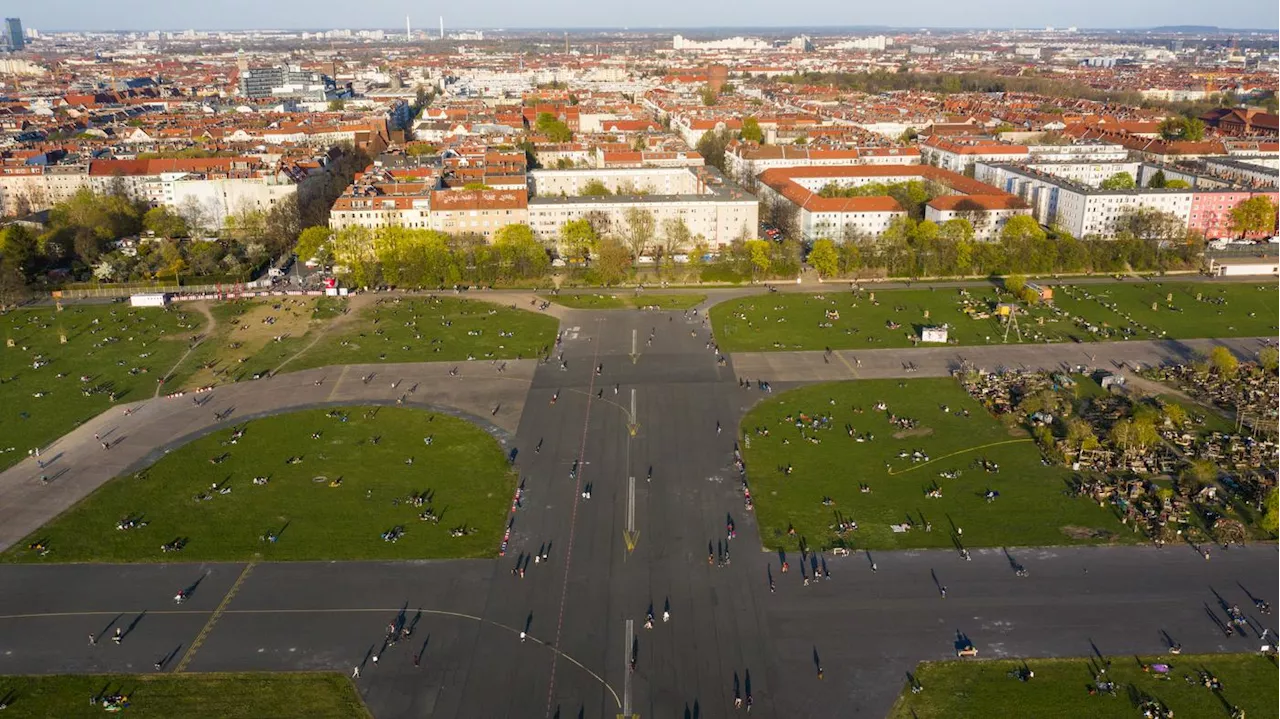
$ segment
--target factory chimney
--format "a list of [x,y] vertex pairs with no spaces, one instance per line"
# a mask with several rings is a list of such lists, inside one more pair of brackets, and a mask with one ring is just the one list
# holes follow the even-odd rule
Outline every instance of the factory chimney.
[[444,41],[445,37],[445,32],[444,27],[443,16],[440,16],[439,21],[439,39]]

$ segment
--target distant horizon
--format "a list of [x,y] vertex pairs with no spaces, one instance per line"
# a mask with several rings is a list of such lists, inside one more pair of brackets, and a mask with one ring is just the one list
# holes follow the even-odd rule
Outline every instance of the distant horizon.
[[[1274,0],[1245,0],[1225,6],[1177,0],[1078,0],[1069,4],[1041,6],[971,6],[943,0],[917,0],[911,6],[887,4],[859,6],[837,0],[811,0],[802,7],[761,0],[737,0],[730,15],[722,4],[684,0],[651,0],[643,5],[588,3],[577,0],[545,0],[537,4],[507,0],[492,0],[488,3],[430,7],[414,1],[376,0],[356,4],[332,0],[212,0],[202,3],[176,3],[171,0],[61,0],[57,3],[27,4],[4,13],[21,18],[24,26],[47,32],[178,32],[195,29],[204,32],[351,30],[402,31],[406,14],[414,27],[427,31],[438,29],[438,18],[443,14],[446,30],[573,31],[651,32],[784,30],[788,28],[881,28],[888,31],[1004,31],[1075,27],[1093,30],[1143,31],[1157,27],[1217,27],[1226,31],[1275,33],[1280,26],[1280,8]],[[750,18],[753,24],[725,24],[731,18]],[[929,28],[914,23],[927,19]],[[669,21],[655,25],[657,17]]]
[[[748,26],[719,25],[693,26],[578,26],[567,25],[547,26],[480,26],[462,25],[450,26],[446,23],[445,32],[474,31],[526,33],[531,32],[569,32],[656,33],[678,34],[686,32],[723,35],[736,33],[773,35],[790,32],[811,31],[861,33],[909,33],[934,32],[945,33],[982,31],[995,32],[1064,32],[1071,28],[1077,33],[1112,32],[1151,32],[1193,34],[1207,30],[1222,33],[1251,33],[1263,35],[1280,35],[1280,28],[1259,28],[1216,26],[1186,23],[1144,26],[1093,27],[1040,25],[1036,26],[906,26],[880,25],[790,25]],[[34,28],[43,34],[74,33],[115,34],[161,32],[171,33],[176,32],[327,32],[337,30],[403,32],[404,28],[393,25],[335,25],[329,26],[195,27],[190,26],[118,28]],[[410,15],[411,31],[431,34],[438,31],[438,15],[435,23],[416,24]],[[23,28],[29,28],[28,23],[23,18]]]

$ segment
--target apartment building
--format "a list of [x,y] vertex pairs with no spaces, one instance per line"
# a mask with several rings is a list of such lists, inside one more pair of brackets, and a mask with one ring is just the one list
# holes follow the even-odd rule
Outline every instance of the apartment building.
[[1114,236],[1116,219],[1125,213],[1138,208],[1149,208],[1171,213],[1185,222],[1189,219],[1192,193],[1185,190],[1101,190],[1031,169],[1012,165],[1003,167],[1003,182],[997,187],[1018,196],[1032,207],[1032,215],[1043,225],[1057,225],[1077,237],[1092,235],[1107,237]]
[[741,183],[749,177],[753,178],[768,169],[793,167],[920,164],[921,155],[919,150],[913,147],[871,148],[813,148],[801,145],[758,145],[735,140],[730,143],[725,154],[725,170]]
[[1007,144],[984,138],[960,137],[956,138],[934,135],[920,144],[920,151],[925,163],[962,174],[979,162],[992,163],[1034,162],[1113,162],[1127,159],[1129,150],[1122,145],[1114,143],[1059,145],[1029,145]]
[[599,183],[612,193],[662,195],[695,195],[705,192],[705,183],[698,174],[685,167],[615,167],[602,169],[535,170],[528,172],[530,186],[534,195],[540,197],[563,196],[581,196],[589,184]]
[[9,215],[46,209],[69,198],[80,189],[87,188],[98,194],[120,189],[154,206],[184,207],[198,205],[208,227],[220,226],[227,216],[246,209],[265,211],[298,191],[298,180],[277,165],[264,164],[257,157],[227,157],[223,158],[127,160],[95,160],[86,164],[0,167],[0,212]]
[[895,166],[844,166],[780,168],[767,170],[759,175],[761,196],[770,200],[789,202],[797,208],[799,229],[803,239],[842,238],[852,234],[875,236],[882,234],[897,217],[906,216],[906,211],[890,196],[854,197],[822,197],[820,191],[829,184],[841,188],[857,187],[873,183],[895,184],[916,181],[926,181],[946,189],[947,193],[970,201],[963,204],[950,204],[947,196],[935,199],[934,215],[947,219],[961,215],[983,230],[983,237],[989,239],[995,235],[1011,215],[1029,213],[1025,204],[1001,190],[950,171],[922,165],[899,165]]

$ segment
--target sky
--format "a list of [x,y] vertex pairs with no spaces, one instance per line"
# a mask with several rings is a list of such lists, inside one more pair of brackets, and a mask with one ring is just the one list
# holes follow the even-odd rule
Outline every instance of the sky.
[[475,3],[431,3],[396,0],[146,0],[56,0],[42,3],[14,3],[5,14],[17,13],[25,26],[43,31],[72,30],[153,30],[402,28],[407,14],[415,27],[436,28],[443,12],[447,28],[512,28],[637,27],[654,28],[832,26],[886,25],[899,28],[944,27],[1037,28],[1041,27],[1126,28],[1165,25],[1195,25],[1276,30],[1280,25],[1280,7],[1275,0],[1236,0],[1225,4],[1195,0],[1073,0],[1069,2],[956,2],[952,0],[913,0],[907,4],[865,0],[807,0],[799,6],[772,0],[648,0],[644,2],[588,2],[584,0],[487,0]]

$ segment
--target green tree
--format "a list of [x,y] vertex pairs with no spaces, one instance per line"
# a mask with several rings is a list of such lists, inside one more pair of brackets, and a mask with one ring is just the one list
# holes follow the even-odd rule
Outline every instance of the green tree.
[[740,136],[741,140],[759,143],[763,142],[764,136],[756,117],[748,117],[743,120]]
[[1101,190],[1110,190],[1133,189],[1136,187],[1136,182],[1132,174],[1125,172],[1120,172],[1112,175],[1101,182],[1099,186]]
[[326,246],[333,235],[330,228],[322,226],[308,227],[301,232],[294,251],[299,260],[304,263],[313,257],[319,259],[323,262],[324,258],[328,253]]
[[704,86],[700,92],[702,104],[709,107],[716,105],[718,100],[717,94],[708,86]]
[[535,123],[535,128],[539,134],[547,136],[552,142],[561,143],[572,140],[572,132],[565,123],[549,112],[544,112],[537,115]]
[[1231,211],[1231,223],[1232,231],[1238,233],[1243,237],[1249,234],[1266,234],[1275,230],[1277,222],[1277,207],[1266,195],[1256,195],[1245,200],[1236,205]]
[[586,260],[597,252],[599,237],[590,222],[586,218],[566,222],[562,225],[560,231],[560,250],[568,258],[574,260]]
[[833,241],[825,238],[815,241],[808,257],[808,262],[821,276],[826,278],[833,277],[837,274],[839,266],[839,254]]
[[752,272],[753,278],[759,273],[767,272],[772,264],[771,249],[769,243],[763,240],[752,239],[745,242],[745,247]]
[[632,260],[630,250],[619,241],[611,237],[605,237],[600,241],[598,253],[592,263],[592,269],[598,281],[605,285],[613,285],[624,280]]
[[1098,448],[1099,444],[1098,439],[1091,426],[1088,422],[1082,419],[1073,417],[1066,421],[1066,435],[1068,443],[1073,446],[1079,451],[1085,451]]
[[160,237],[169,238],[182,237],[187,235],[186,223],[181,216],[164,206],[160,206],[148,210],[143,217],[143,227],[149,231]]
[[437,154],[439,150],[436,146],[428,143],[416,142],[407,145],[405,149],[406,154],[413,157],[433,155]]
[[19,273],[25,281],[31,281],[41,260],[39,247],[35,236],[26,226],[14,224],[0,230],[3,242],[0,242],[0,252],[7,267]]
[[1196,118],[1190,118],[1185,116],[1170,117],[1160,123],[1158,130],[1162,138],[1168,141],[1188,141],[1197,142],[1203,140],[1205,127],[1203,122]]
[[1190,189],[1191,185],[1187,181],[1179,179],[1173,179],[1167,181],[1164,186],[1165,189]]
[[1157,170],[1152,176],[1148,183],[1148,187],[1154,189],[1161,189],[1166,187],[1167,180],[1163,170]]
[[1260,521],[1260,526],[1273,537],[1278,533],[1278,523],[1280,523],[1280,494],[1276,487],[1271,487],[1267,492],[1264,499],[1264,513]]
[[696,146],[697,152],[704,158],[705,162],[723,172],[725,167],[725,150],[732,137],[728,129],[717,131],[708,131],[703,134]]
[[495,235],[493,246],[499,252],[501,271],[507,275],[506,279],[523,279],[539,277],[545,274],[550,262],[545,247],[536,239],[531,228],[527,224],[518,223],[504,226]]
[[345,101],[342,99],[336,99],[329,101],[327,109],[331,112],[342,112],[345,108]]
[[1269,372],[1275,372],[1280,364],[1280,353],[1275,346],[1267,346],[1258,352],[1258,364],[1265,370]]
[[470,191],[481,191],[492,190],[493,188],[483,182],[469,182],[464,184],[463,190]]
[[580,192],[581,196],[609,196],[613,194],[605,184],[600,179],[591,179],[584,184]]
[[1231,351],[1225,346],[1217,346],[1212,349],[1209,355],[1209,364],[1221,377],[1228,378],[1236,376],[1239,366],[1239,361]]
[[1016,296],[1020,294],[1026,287],[1027,280],[1025,276],[1018,274],[1014,274],[1005,277],[1002,284],[1005,290]]

